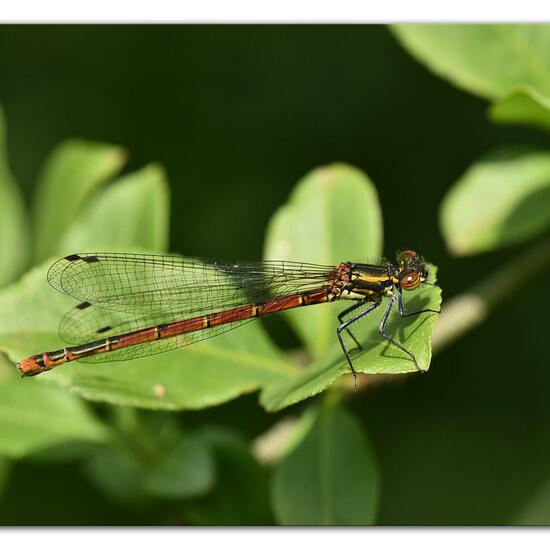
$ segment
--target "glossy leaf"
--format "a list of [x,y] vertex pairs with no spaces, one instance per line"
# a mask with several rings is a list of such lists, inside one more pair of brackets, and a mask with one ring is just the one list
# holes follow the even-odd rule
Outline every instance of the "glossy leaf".
[[[284,525],[369,525],[375,522],[379,496],[378,468],[372,447],[359,422],[341,406],[324,402],[323,406],[308,412],[302,421],[309,425],[302,438],[274,468],[271,487],[273,507],[277,521]],[[315,415],[313,423],[307,415]]]
[[105,183],[121,169],[126,160],[126,152],[117,146],[80,140],[70,140],[58,146],[47,160],[38,183],[33,206],[35,234],[35,261],[41,261],[57,252],[61,240],[66,230],[79,218],[82,206],[97,188]]
[[[367,176],[356,168],[343,164],[334,164],[314,170],[305,176],[297,185],[286,204],[275,213],[268,228],[264,255],[266,259],[290,260],[330,265],[336,265],[343,261],[356,261],[379,257],[381,253],[382,235],[382,217],[375,188]],[[311,353],[318,358],[322,356],[334,345],[335,309],[331,304],[324,307],[305,308],[299,311],[290,311],[285,313]],[[339,304],[335,310],[343,308]]]
[[73,441],[103,442],[108,438],[108,431],[88,410],[77,397],[53,387],[28,380],[17,379],[0,385],[0,455],[16,458],[22,457],[38,451]]
[[491,115],[499,121],[534,123],[541,126],[548,126],[549,118],[548,109],[550,105],[550,25],[395,25],[393,30],[403,45],[420,61],[441,77],[470,92],[496,102]]
[[6,146],[6,126],[3,112],[0,107],[0,288],[14,279],[22,270],[28,258],[28,218],[20,191],[9,169]]
[[449,249],[456,255],[471,255],[492,250],[527,240],[547,229],[550,224],[550,152],[513,153],[505,151],[479,161],[470,167],[448,192],[441,206],[440,219],[441,228]]
[[[350,368],[339,345],[330,354],[316,361],[291,379],[271,383],[264,388],[261,395],[261,403],[268,411],[276,411],[317,394],[324,390],[342,375],[350,375]],[[418,372],[412,360],[399,349],[385,341],[378,333],[378,328],[387,300],[352,330],[362,345],[364,350],[358,350],[349,337],[343,336],[349,348],[356,373],[378,374],[398,374]],[[431,345],[432,333],[438,317],[438,313],[426,313],[407,318],[401,318],[395,305],[385,331],[414,354],[420,367],[425,372],[429,369],[432,354]],[[404,299],[408,313],[427,308],[437,310],[441,307],[441,289],[436,286],[425,286],[410,293],[404,292]],[[435,281],[436,268],[430,264],[430,279]],[[333,338],[337,339],[335,328]]]
[[168,184],[164,171],[157,165],[149,165],[143,169],[123,177],[96,193],[81,211],[80,216],[67,231],[57,251],[61,256],[80,251],[133,250],[149,250],[163,252],[168,248],[169,214],[169,195]]
[[272,523],[268,494],[267,473],[254,458],[245,439],[237,433],[222,427],[208,427],[200,435],[201,439],[210,447],[214,455],[217,481],[209,494],[186,505],[185,510],[185,517],[190,519],[195,525],[266,525]]
[[[172,409],[200,408],[215,405],[256,389],[267,382],[289,377],[295,370],[270,341],[260,323],[253,323],[215,338],[179,350],[132,361],[97,364],[70,363],[40,375],[40,380],[55,383],[92,400],[149,408]],[[64,312],[76,303],[72,300],[50,288],[46,281],[46,272],[50,262],[46,262],[0,293],[0,350],[6,352],[13,361],[19,361],[26,356],[59,348],[63,345],[57,335],[57,326]]]

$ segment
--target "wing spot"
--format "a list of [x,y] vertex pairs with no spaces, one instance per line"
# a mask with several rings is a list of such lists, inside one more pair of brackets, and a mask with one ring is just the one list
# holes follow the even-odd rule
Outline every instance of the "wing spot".
[[76,261],[82,258],[77,254],[73,254],[65,257],[65,260],[72,262],[72,261]]

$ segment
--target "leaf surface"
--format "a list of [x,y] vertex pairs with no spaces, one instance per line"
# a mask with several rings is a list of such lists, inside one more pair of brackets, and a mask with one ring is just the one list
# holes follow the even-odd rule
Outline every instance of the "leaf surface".
[[70,253],[83,251],[134,250],[149,250],[164,252],[168,247],[169,215],[169,197],[168,184],[163,169],[156,165],[151,165],[123,177],[98,192],[82,209],[81,214],[66,232],[58,251],[62,256]]
[[56,253],[63,235],[73,222],[79,218],[82,207],[93,192],[120,171],[126,160],[126,153],[121,147],[81,140],[69,140],[58,146],[47,159],[38,182],[33,209],[33,215],[35,230],[35,261],[39,262]]
[[[272,523],[268,495],[267,473],[254,458],[245,439],[237,433],[226,428],[209,426],[199,435],[212,450],[216,466],[216,483],[209,494],[188,504],[185,509],[185,516],[190,518],[197,525],[264,525]],[[238,494],[239,505],[235,505]]]
[[0,455],[16,458],[20,458],[41,450],[74,441],[103,442],[108,438],[108,430],[94,417],[77,397],[53,387],[30,380],[17,379],[0,384],[0,451]]
[[[324,402],[322,407],[308,411],[302,421],[308,425],[301,439],[274,468],[271,489],[272,502],[276,518],[282,525],[369,525],[375,522],[379,496],[379,481],[378,470],[372,446],[357,419],[341,406]],[[311,420],[308,415],[315,415]]]
[[114,436],[110,442],[93,455],[87,464],[87,473],[105,494],[116,500],[134,504],[146,502],[147,498],[178,499],[197,497],[208,491],[214,483],[214,467],[212,455],[208,446],[198,435],[182,432],[174,416],[159,413],[146,415],[132,409],[120,408],[116,410],[119,418],[114,422],[118,429],[113,432]]
[[493,250],[527,240],[547,229],[550,224],[550,153],[544,152],[517,153],[506,151],[501,151],[472,165],[447,193],[441,205],[440,224],[449,249],[456,255],[471,255]]
[[503,122],[525,122],[548,128],[550,124],[550,25],[499,25],[395,25],[392,30],[407,50],[435,73],[459,87],[494,102],[491,112],[493,119]]

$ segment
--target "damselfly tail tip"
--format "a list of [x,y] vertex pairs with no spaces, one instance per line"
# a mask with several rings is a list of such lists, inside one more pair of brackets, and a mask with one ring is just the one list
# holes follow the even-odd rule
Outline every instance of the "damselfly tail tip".
[[17,364],[17,368],[23,377],[33,376],[43,372],[44,369],[40,366],[36,359],[36,356],[30,356]]

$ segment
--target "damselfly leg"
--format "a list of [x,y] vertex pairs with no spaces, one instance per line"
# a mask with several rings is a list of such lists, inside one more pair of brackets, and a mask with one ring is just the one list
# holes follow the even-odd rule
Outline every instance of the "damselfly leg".
[[[344,322],[343,318],[348,314],[365,305],[362,301],[350,307],[341,312],[338,316],[340,324],[337,330],[337,335],[342,348],[351,370],[354,381],[354,391],[356,391],[356,372],[353,366],[348,348],[346,346],[341,335],[342,331],[346,331],[357,345],[359,349],[363,349],[361,344],[351,331],[350,326],[371,312],[379,306],[381,302],[376,302]],[[415,356],[407,349],[386,333],[386,327],[395,299],[392,295],[389,300],[379,325],[379,334],[390,343],[408,355],[412,360],[417,370],[422,373],[424,372],[419,366]],[[424,313],[440,313],[440,310],[436,310],[428,308],[409,313],[405,313],[405,307],[402,294],[399,290],[397,294],[397,300],[400,317],[409,317]]]
[[[393,296],[391,296],[386,307],[379,326],[379,334],[389,342],[407,354],[413,361],[416,368],[419,372],[424,373],[425,371],[420,368],[414,355],[407,349],[396,341],[385,332],[387,321],[388,319],[395,300]],[[431,312],[436,313],[440,313],[440,310],[426,309],[421,310],[410,313],[405,313],[405,306],[400,288],[397,294],[398,309],[401,317],[411,317],[423,313],[427,313]]]
[[[364,302],[360,302],[353,305],[339,313],[337,317],[341,326],[344,322],[344,317],[356,310],[364,306]],[[345,328],[346,332],[353,340],[359,349],[363,349],[361,344],[348,327]]]
[[416,368],[420,372],[424,372],[419,366],[417,362],[416,358],[410,351],[400,344],[385,332],[387,321],[388,319],[395,300],[392,295],[389,300],[381,320],[378,331],[381,336],[408,355],[412,360]]
[[400,290],[397,296],[399,313],[401,317],[411,317],[423,313],[437,313],[437,314],[441,313],[441,309],[437,310],[431,309],[428,308],[409,313],[405,313],[405,306],[403,300],[403,296]]
[[[337,335],[342,349],[350,367],[353,377],[354,392],[357,392],[356,381],[356,372],[353,366],[349,352],[344,342],[341,334],[344,329],[349,333],[348,327],[373,311],[380,305],[380,301],[378,301],[373,303],[368,307],[341,324],[337,329]],[[349,311],[365,304],[362,302],[351,308],[350,308],[342,313],[350,312]],[[353,339],[357,342],[354,336]]]

